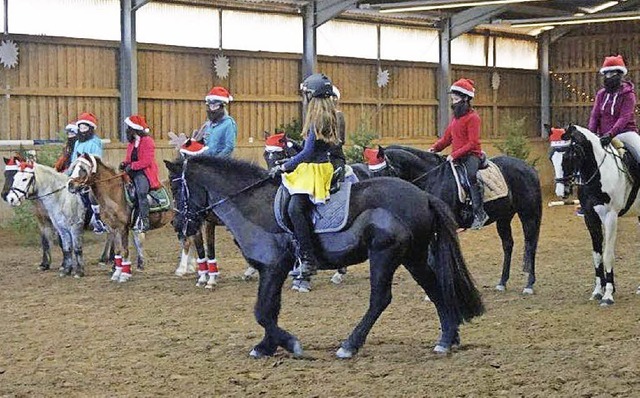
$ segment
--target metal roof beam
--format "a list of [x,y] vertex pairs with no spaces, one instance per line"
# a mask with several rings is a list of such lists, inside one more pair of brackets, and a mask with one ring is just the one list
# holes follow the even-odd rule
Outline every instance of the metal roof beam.
[[489,22],[492,18],[503,13],[508,10],[509,6],[484,6],[480,7],[473,7],[455,14],[451,18],[451,30],[450,39],[452,40],[461,35],[470,31],[476,27],[477,25]]
[[148,3],[152,1],[153,0],[132,0],[132,11],[136,11],[143,6]]
[[509,6],[509,11],[523,14],[532,15],[543,17],[550,17],[565,16],[574,15],[570,12],[547,7],[528,5],[523,5],[513,5]]
[[316,11],[314,27],[318,27],[349,9],[354,7],[358,4],[359,0],[330,0],[318,1],[316,0]]

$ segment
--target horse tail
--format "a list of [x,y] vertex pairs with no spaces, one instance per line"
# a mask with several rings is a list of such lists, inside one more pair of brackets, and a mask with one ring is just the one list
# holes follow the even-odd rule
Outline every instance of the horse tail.
[[431,254],[428,262],[430,267],[436,276],[437,282],[443,296],[443,305],[452,312],[459,323],[469,320],[484,313],[485,309],[480,295],[468,270],[462,254],[457,235],[457,224],[449,207],[441,200],[432,196],[430,200],[430,207],[433,211],[435,220],[435,234],[431,249]]

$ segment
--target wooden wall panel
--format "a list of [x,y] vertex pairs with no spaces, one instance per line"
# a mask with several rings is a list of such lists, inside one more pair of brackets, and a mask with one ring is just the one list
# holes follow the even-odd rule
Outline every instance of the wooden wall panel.
[[640,25],[636,22],[620,22],[616,23],[588,25],[583,26],[559,40],[551,46],[550,55],[550,65],[553,72],[551,82],[552,120],[553,124],[561,126],[571,123],[587,125],[592,105],[591,101],[602,84],[601,77],[598,72],[601,66],[605,56],[620,54],[624,57],[629,73],[626,78],[635,83],[640,80]]
[[[238,124],[238,145],[252,147],[262,145],[262,133],[301,117],[299,90],[300,76],[300,55],[231,51],[223,52],[230,59],[231,71],[229,77],[223,80],[216,77],[213,68],[213,60],[219,51],[154,45],[138,45],[138,78],[139,112],[147,117],[155,138],[166,143],[168,131],[189,133],[200,126],[206,118],[204,96],[214,84],[228,87],[235,99],[228,108]],[[0,133],[3,139],[55,139],[67,123],[83,111],[92,110],[99,119],[99,134],[105,138],[118,139],[122,124],[118,120],[119,94],[117,69],[118,43],[86,40],[16,36],[21,52],[20,65],[15,70],[0,69],[0,94],[10,94],[9,100],[0,100]],[[435,64],[422,63],[361,60],[349,58],[319,57],[318,70],[329,75],[342,92],[340,107],[346,115],[348,137],[357,130],[361,120],[366,120],[370,130],[386,143],[431,141],[436,135],[437,101]],[[476,81],[478,93],[475,104],[483,120],[483,138],[498,138],[503,135],[499,126],[504,117],[527,117],[528,132],[534,136],[538,133],[538,118],[539,80],[536,72],[500,69],[501,85],[497,91],[491,88],[492,69],[473,67],[454,67],[452,78],[469,77]],[[389,70],[391,78],[387,87],[377,88],[376,79],[378,67]]]

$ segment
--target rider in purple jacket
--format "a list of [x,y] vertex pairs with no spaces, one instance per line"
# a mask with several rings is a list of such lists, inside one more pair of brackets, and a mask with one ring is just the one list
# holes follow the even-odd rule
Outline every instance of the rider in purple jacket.
[[635,112],[636,98],[633,83],[622,80],[623,76],[627,74],[627,69],[621,55],[606,57],[600,72],[604,77],[604,87],[598,91],[590,117],[588,129],[601,137],[602,146],[608,145],[614,136],[625,144],[636,160],[640,162],[640,138],[635,120]]

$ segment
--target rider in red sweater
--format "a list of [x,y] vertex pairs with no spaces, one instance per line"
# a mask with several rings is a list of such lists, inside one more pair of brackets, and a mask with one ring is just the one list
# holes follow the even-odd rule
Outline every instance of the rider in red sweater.
[[135,186],[138,215],[134,229],[143,232],[149,230],[149,205],[147,199],[147,195],[150,190],[154,190],[161,187],[161,183],[158,176],[158,169],[155,157],[155,144],[153,139],[149,134],[149,128],[144,117],[139,115],[133,115],[125,119],[127,127],[127,138],[129,142],[126,155],[125,161],[121,163],[120,169],[128,173],[132,180]]
[[477,174],[482,158],[480,139],[481,120],[477,112],[471,107],[471,101],[475,95],[474,80],[461,78],[450,87],[450,93],[454,117],[450,122],[444,134],[428,151],[437,153],[452,144],[452,151],[447,160],[461,163],[466,168],[469,181],[474,215],[472,229],[480,229],[489,218],[484,209],[482,188],[477,181]]

